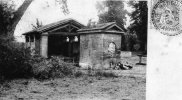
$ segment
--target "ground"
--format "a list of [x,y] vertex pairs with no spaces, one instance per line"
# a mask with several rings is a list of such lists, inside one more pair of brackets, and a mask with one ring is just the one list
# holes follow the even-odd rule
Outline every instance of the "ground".
[[[146,96],[146,65],[135,65],[135,63],[137,63],[139,59],[137,56],[134,56],[130,58],[131,63],[134,64],[134,68],[131,70],[109,70],[119,75],[119,77],[104,77],[92,76],[84,75],[80,77],[71,77],[59,78],[41,81],[39,81],[35,79],[18,79],[6,82],[6,83],[0,86],[0,100],[54,100],[145,100]],[[146,58],[141,59],[146,63]]]

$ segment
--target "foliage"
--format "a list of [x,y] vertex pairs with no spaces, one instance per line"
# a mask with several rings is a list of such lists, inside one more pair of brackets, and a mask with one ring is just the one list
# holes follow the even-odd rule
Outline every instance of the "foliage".
[[13,10],[14,12],[13,7],[13,5],[9,5],[8,3],[4,1],[0,1],[0,35],[7,35],[8,30],[10,29],[9,24],[11,24],[11,20],[13,15]]
[[89,20],[86,27],[88,28],[92,28],[96,27],[96,25],[97,23],[91,19],[89,19]]
[[[0,77],[1,79],[14,78],[18,78],[23,77],[23,78],[27,77],[32,76],[32,71],[34,67],[31,65],[33,64],[32,61],[36,59],[31,58],[30,51],[30,50],[25,48],[22,46],[18,46],[16,42],[12,41],[14,40],[13,35],[15,28],[18,23],[26,10],[32,2],[34,0],[24,0],[24,1],[21,6],[17,9],[14,9],[14,5],[10,3],[8,3],[12,1],[1,0],[3,1],[0,1],[0,56]],[[64,67],[69,65],[63,62],[61,63],[63,64],[58,66],[63,66],[62,69],[64,75],[69,74],[70,74],[69,68],[66,67]],[[67,0],[57,0],[55,1],[64,4],[61,6],[63,10],[63,12],[68,11],[66,3]],[[60,61],[59,64],[61,64]],[[55,61],[54,59],[53,62]],[[52,68],[51,71],[53,70]]]
[[7,79],[8,78],[23,78],[34,77],[38,79],[47,79],[51,78],[68,76],[76,74],[75,73],[75,67],[72,63],[68,63],[63,61],[58,57],[52,57],[48,59],[36,55],[32,56],[29,54],[31,54],[29,49],[26,49],[22,46],[18,46],[9,43],[7,47],[7,44],[6,46],[0,45],[1,50],[0,51],[0,74],[1,78]]
[[33,73],[36,78],[41,79],[46,79],[58,77],[62,77],[67,76],[74,75],[75,67],[72,63],[68,63],[63,61],[58,57],[52,56],[52,57],[48,59],[37,56],[35,56],[32,60]]
[[36,20],[36,24],[34,25],[33,23],[32,25],[34,29],[35,29],[39,28],[43,26],[42,22],[38,20],[38,17]]
[[107,0],[105,1],[97,2],[96,7],[98,11],[99,15],[98,14],[99,18],[99,23],[114,22],[116,22],[119,26],[124,28],[124,26],[126,18],[125,16],[127,12],[128,11],[124,10],[124,2],[122,1]]
[[76,78],[79,77],[83,76],[85,74],[83,72],[76,70],[78,71],[75,71],[74,75]]
[[137,52],[140,48],[140,44],[135,44],[134,47],[134,48]]
[[[140,44],[140,40],[139,42],[138,37],[136,34],[137,33],[134,33],[130,34],[132,33],[127,33],[127,36],[126,34],[124,40],[123,38],[124,46],[123,47],[124,49],[121,50],[126,50],[131,51],[136,50],[134,47],[135,44]],[[125,46],[126,48],[124,48]]]
[[141,46],[144,51],[145,47],[146,43],[147,45],[147,27],[148,23],[147,25],[148,19],[148,10],[147,1],[141,1],[137,2],[134,0],[130,0],[128,3],[131,7],[135,9],[131,14],[128,15],[131,17],[131,21],[133,22],[128,28],[130,33],[136,33],[138,40],[142,42],[143,44]]
[[6,45],[1,43],[0,46],[1,50],[0,48],[0,75],[6,78],[12,78],[25,77],[23,78],[31,76],[31,66],[29,62],[30,58],[30,50],[28,49],[26,49],[22,46],[18,46],[14,45],[17,43],[8,42],[10,43],[6,44]]
[[60,6],[64,14],[69,14],[69,8],[68,10],[67,0],[55,0],[55,2],[59,3]]
[[12,41],[13,39],[13,37],[8,35],[9,30],[11,29],[10,24],[11,26],[11,21],[13,17],[13,5],[8,4],[8,2],[4,1],[0,1],[0,56],[0,77],[8,78],[23,77],[27,77],[30,75],[31,71],[31,67],[28,62],[29,62],[30,57],[29,54],[29,50],[24,48],[23,45],[19,45],[18,43]]

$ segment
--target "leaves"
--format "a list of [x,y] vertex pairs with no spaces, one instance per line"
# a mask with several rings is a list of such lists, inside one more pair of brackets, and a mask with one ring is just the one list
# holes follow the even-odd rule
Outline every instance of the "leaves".
[[148,23],[147,25],[148,21],[148,10],[147,1],[138,1],[140,2],[133,1],[129,1],[128,3],[131,7],[135,9],[132,13],[129,14],[130,18],[131,16],[131,21],[133,21],[133,23],[128,27],[130,34],[136,33],[139,40],[144,44],[146,44],[147,40],[147,27]]
[[32,25],[34,29],[35,29],[39,28],[43,26],[42,22],[38,20],[38,17],[36,20],[36,24],[34,25],[33,23]]
[[60,6],[64,14],[69,14],[69,8],[68,10],[67,0],[55,0]]
[[[130,6],[131,6],[136,9],[134,10],[136,11],[134,11],[130,14],[131,20],[132,22],[133,20],[133,22],[129,28],[130,32],[134,32],[135,31],[138,36],[141,37],[142,33],[143,35],[146,34],[147,28],[146,29],[147,25],[148,18],[147,20],[148,16],[148,10],[147,3],[146,1],[134,2],[136,1],[131,1],[129,2]],[[141,27],[142,26],[144,27]]]
[[5,35],[8,31],[10,27],[7,26],[10,24],[11,24],[11,20],[13,16],[13,10],[14,12],[13,7],[13,5],[10,5],[6,2],[1,1],[0,4],[0,33],[1,31],[0,35]]
[[125,21],[123,21],[127,18],[125,16],[127,12],[128,11],[124,10],[124,2],[122,1],[117,1],[109,0],[105,0],[107,1],[97,2],[97,3],[96,7],[98,11],[99,15],[98,14],[99,18],[99,23],[114,22],[116,22],[120,27],[124,27]]
[[65,61],[61,60],[61,58],[54,56],[53,56],[49,59],[48,59],[40,57],[36,57],[33,59],[32,60],[33,73],[36,78],[43,79],[51,78],[60,77],[66,76],[73,75],[75,68],[75,66],[71,63],[63,62]]

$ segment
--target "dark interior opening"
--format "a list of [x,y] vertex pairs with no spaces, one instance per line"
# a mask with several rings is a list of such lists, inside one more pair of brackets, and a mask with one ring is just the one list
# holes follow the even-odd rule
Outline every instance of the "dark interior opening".
[[58,56],[69,57],[74,59],[74,62],[78,62],[79,60],[79,40],[77,41],[74,40],[75,36],[66,36],[54,35],[50,35],[48,41],[48,55],[51,56]]

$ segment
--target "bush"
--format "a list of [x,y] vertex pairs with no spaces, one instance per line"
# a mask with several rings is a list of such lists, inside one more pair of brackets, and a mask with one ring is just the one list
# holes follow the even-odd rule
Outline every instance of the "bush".
[[33,66],[32,64],[33,68],[33,73],[36,78],[41,79],[46,79],[58,77],[61,77],[74,75],[75,70],[75,66],[71,63],[68,63],[63,61],[58,57],[52,56],[54,57],[52,57],[48,59],[40,57],[34,57],[32,60]]
[[27,77],[31,76],[31,66],[29,62],[30,60],[30,54],[29,56],[30,52],[29,49],[26,49],[22,46],[19,47],[12,44],[15,44],[11,42],[7,42],[6,44],[2,44],[1,42],[0,46],[1,50],[0,48],[0,76],[6,78],[12,78]]
[[74,67],[73,64],[64,62],[58,57],[54,57],[54,56],[49,59],[47,59],[37,55],[32,56],[29,48],[24,48],[23,44],[22,46],[16,44],[12,42],[7,42],[3,40],[0,40],[4,42],[3,43],[1,42],[0,45],[0,68],[0,81],[3,81],[4,79],[15,78],[21,78],[34,77],[40,79],[45,79],[57,77],[60,77],[72,75],[74,74],[75,65]]
[[84,73],[80,71],[76,71],[74,74],[74,76],[77,77],[75,78],[80,77],[84,75]]

